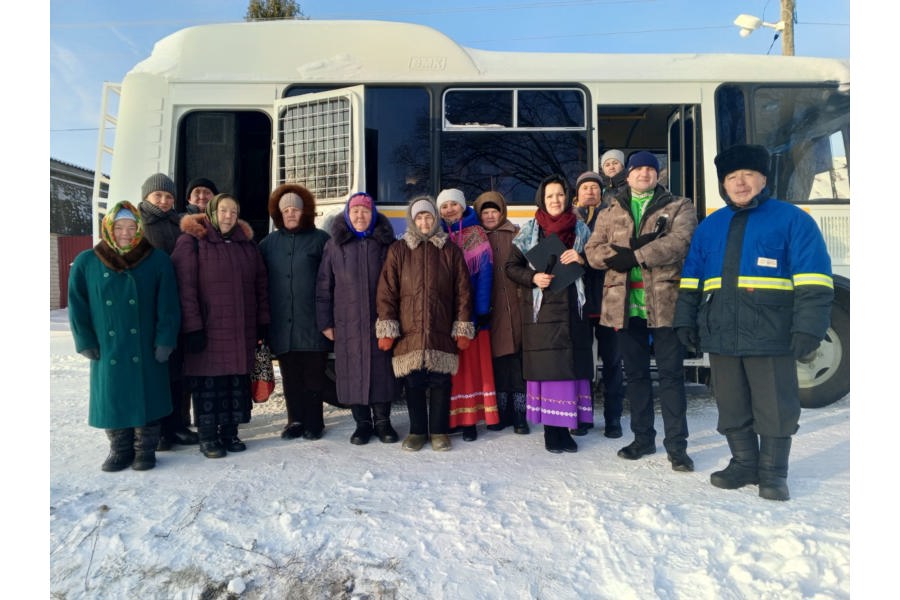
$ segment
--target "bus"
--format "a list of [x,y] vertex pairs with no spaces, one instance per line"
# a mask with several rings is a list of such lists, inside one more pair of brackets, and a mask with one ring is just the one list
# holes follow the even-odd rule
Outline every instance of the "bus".
[[[402,231],[405,205],[412,197],[456,186],[471,200],[486,189],[500,191],[508,201],[512,221],[534,217],[534,192],[541,178],[559,172],[572,182],[585,170],[599,171],[599,157],[608,149],[653,151],[661,161],[661,180],[673,193],[693,199],[700,219],[723,205],[713,160],[718,151],[737,143],[762,144],[773,156],[768,184],[773,195],[803,207],[819,224],[832,259],[836,291],[830,327],[813,363],[798,364],[802,406],[809,408],[828,405],[849,394],[849,202],[849,63],[845,60],[791,56],[497,52],[464,47],[431,27],[395,22],[352,20],[296,20],[205,25],[182,29],[156,42],[151,55],[133,67],[121,82],[104,84],[93,203],[95,239],[105,209],[117,200],[138,201],[142,182],[155,171],[170,174],[181,191],[193,177],[207,177],[240,200],[243,214],[261,240],[271,229],[266,202],[271,189],[286,181],[301,183],[317,196],[319,224],[340,211],[351,192],[372,193],[380,209]],[[176,210],[184,210],[184,194],[176,199]]]

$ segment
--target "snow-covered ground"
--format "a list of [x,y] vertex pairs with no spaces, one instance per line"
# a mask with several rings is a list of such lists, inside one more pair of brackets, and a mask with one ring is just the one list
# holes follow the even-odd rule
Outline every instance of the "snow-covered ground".
[[[626,410],[624,439],[609,440],[597,428],[578,440],[579,453],[558,455],[545,452],[540,426],[526,436],[480,430],[478,440],[469,444],[454,435],[452,452],[404,452],[399,444],[350,445],[353,422],[348,411],[326,406],[326,435],[318,441],[280,439],[285,414],[280,388],[240,431],[248,451],[214,460],[204,458],[195,446],[158,454],[158,468],[145,472],[104,473],[99,468],[108,451],[104,432],[87,426],[88,361],[74,352],[64,311],[50,311],[49,492],[49,589],[51,598],[151,598],[468,599],[627,600],[838,599],[850,597],[850,398],[823,409],[804,410],[792,453],[789,478],[792,500],[783,504],[758,498],[756,486],[730,492],[711,487],[708,475],[728,463],[727,445],[715,429],[716,407],[703,386],[689,386],[689,450],[698,470],[690,474],[672,472],[659,438],[657,454],[632,463],[616,457],[617,449],[631,441]],[[397,406],[392,419],[401,436],[407,433],[406,407]]]

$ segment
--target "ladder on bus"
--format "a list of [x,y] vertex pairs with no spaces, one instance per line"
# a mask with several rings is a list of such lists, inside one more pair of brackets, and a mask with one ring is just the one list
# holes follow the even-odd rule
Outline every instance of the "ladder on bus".
[[117,124],[118,102],[121,96],[121,84],[104,82],[101,109],[101,119],[98,134],[98,139],[92,198],[92,213],[93,217],[92,231],[95,242],[100,238],[100,223],[108,208],[107,204],[110,179],[105,173],[109,173],[111,169],[114,143],[115,129]]

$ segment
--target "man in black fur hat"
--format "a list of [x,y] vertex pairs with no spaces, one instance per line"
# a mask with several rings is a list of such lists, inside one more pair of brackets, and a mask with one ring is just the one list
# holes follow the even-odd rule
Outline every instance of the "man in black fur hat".
[[725,149],[714,159],[725,206],[707,217],[696,229],[682,274],[674,324],[681,343],[710,354],[711,380],[719,413],[717,430],[726,437],[732,456],[728,467],[711,475],[712,486],[732,490],[750,484],[758,484],[760,497],[773,500],[788,500],[790,496],[786,480],[792,436],[798,429],[800,412],[796,361],[811,361],[829,325],[833,292],[831,263],[822,234],[814,220],[799,207],[770,197],[766,186],[769,173],[769,153],[763,146],[742,144]]

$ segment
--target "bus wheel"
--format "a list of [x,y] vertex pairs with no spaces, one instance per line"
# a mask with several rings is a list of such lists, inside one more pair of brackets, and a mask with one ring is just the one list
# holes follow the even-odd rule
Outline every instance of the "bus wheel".
[[845,397],[850,392],[850,336],[850,318],[848,310],[835,302],[832,306],[831,323],[813,361],[807,364],[797,363],[798,378],[800,390],[800,403],[803,408],[820,408],[831,404]]

